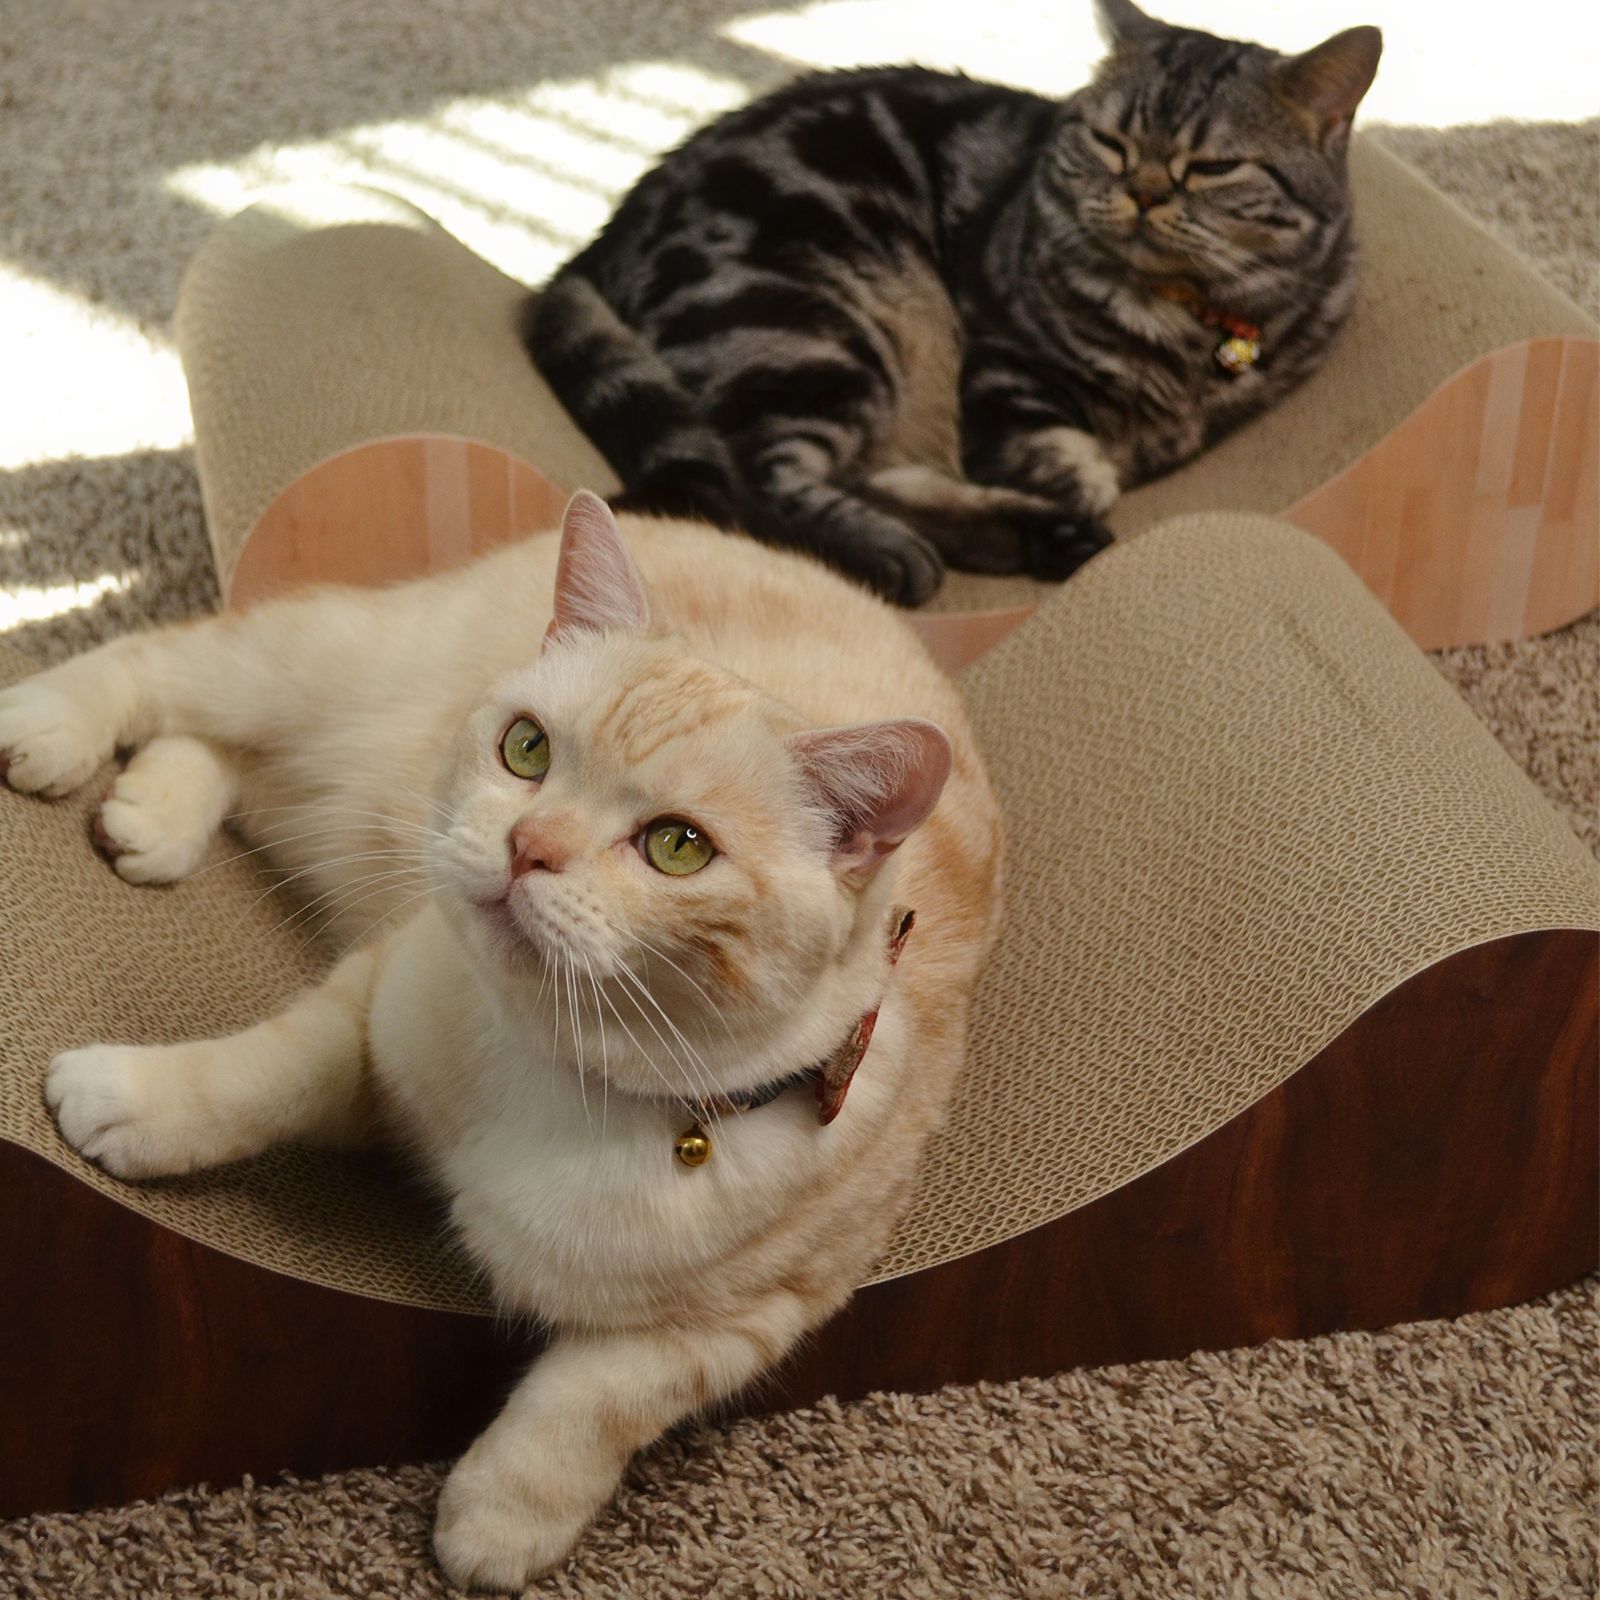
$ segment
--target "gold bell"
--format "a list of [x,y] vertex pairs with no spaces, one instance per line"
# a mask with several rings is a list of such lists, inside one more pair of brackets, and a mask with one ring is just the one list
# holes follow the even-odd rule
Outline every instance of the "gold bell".
[[690,1167],[697,1167],[706,1163],[712,1155],[712,1141],[701,1125],[697,1123],[677,1136],[674,1146],[674,1154],[681,1163]]
[[1214,355],[1217,362],[1223,369],[1231,374],[1242,372],[1255,364],[1260,356],[1260,345],[1257,339],[1236,335],[1225,340],[1216,348]]

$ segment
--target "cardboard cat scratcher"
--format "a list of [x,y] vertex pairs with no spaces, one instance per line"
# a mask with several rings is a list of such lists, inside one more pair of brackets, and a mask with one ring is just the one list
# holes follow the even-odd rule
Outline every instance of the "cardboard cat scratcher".
[[[1039,586],[956,577],[943,599],[930,639],[962,679],[1010,824],[1006,927],[977,1002],[967,1075],[910,1210],[856,1301],[748,1402],[757,1407],[1163,1355],[1497,1306],[1564,1282],[1596,1264],[1596,955],[1600,878],[1587,852],[1369,592],[1428,644],[1550,627],[1594,604],[1593,329],[1398,162],[1358,147],[1356,171],[1368,261],[1365,300],[1330,366],[1277,412],[1118,510],[1122,541],[1017,623]],[[128,1187],[87,1166],[56,1137],[39,1096],[51,1052],[93,1038],[157,1041],[225,1032],[253,1021],[315,972],[318,960],[241,858],[165,891],[124,886],[87,847],[93,786],[53,807],[0,792],[0,1303],[0,1514],[134,1498],[180,1482],[446,1455],[475,1434],[537,1339],[497,1321],[433,1209],[381,1160],[287,1150],[195,1178]],[[398,201],[345,194],[332,227],[256,209],[219,230],[190,270],[178,316],[209,521],[225,593],[240,605],[313,576],[383,581],[552,525],[567,486],[614,481],[529,370],[510,331],[517,287]]]

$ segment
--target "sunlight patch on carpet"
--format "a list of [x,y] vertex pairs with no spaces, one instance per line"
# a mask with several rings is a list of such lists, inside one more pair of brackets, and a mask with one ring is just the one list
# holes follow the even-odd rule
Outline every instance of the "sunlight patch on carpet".
[[0,590],[0,633],[27,624],[50,620],[97,604],[108,596],[127,593],[138,575],[132,572],[106,572],[88,580],[41,586],[22,585]]
[[0,472],[58,458],[116,456],[139,449],[173,449],[192,442],[186,383],[176,353],[125,316],[0,261],[0,371],[5,374],[7,393],[0,436]]
[[280,205],[287,185],[354,184],[376,187],[411,201],[503,271],[532,283],[544,279],[604,223],[619,196],[653,164],[661,150],[681,140],[700,123],[748,98],[746,85],[683,63],[637,59],[584,78],[556,80],[514,92],[454,99],[425,116],[354,126],[326,139],[298,144],[261,146],[233,162],[189,164],[166,175],[166,189],[222,217],[264,198]]

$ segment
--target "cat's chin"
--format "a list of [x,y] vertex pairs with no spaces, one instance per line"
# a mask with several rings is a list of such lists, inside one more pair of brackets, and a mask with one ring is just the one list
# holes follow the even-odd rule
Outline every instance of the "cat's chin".
[[1150,278],[1186,277],[1204,273],[1203,265],[1194,256],[1157,242],[1146,234],[1135,234],[1118,241],[1117,250],[1123,262],[1138,273]]
[[501,953],[513,959],[546,960],[551,953],[544,942],[517,917],[506,893],[488,898],[469,900],[469,907],[475,921],[489,933],[492,944]]
[[475,922],[487,933],[489,944],[498,955],[516,968],[533,963],[541,970],[554,964],[559,969],[582,962],[601,975],[609,975],[612,963],[608,956],[593,950],[586,951],[561,933],[558,928],[536,917],[518,913],[507,892],[498,895],[470,900],[469,909]]

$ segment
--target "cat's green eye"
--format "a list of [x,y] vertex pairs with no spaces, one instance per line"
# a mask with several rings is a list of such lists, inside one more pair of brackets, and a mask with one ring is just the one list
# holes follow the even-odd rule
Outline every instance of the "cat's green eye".
[[643,837],[644,854],[651,865],[661,872],[671,875],[686,875],[699,871],[709,863],[718,852],[703,832],[692,824],[679,819],[661,819],[647,825]]
[[517,777],[530,780],[542,779],[550,767],[549,742],[544,730],[532,718],[522,717],[512,723],[501,742],[501,754],[507,768]]

